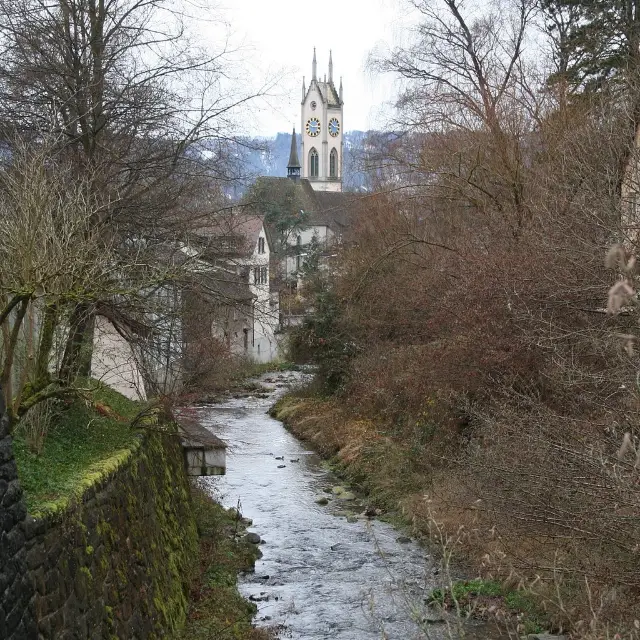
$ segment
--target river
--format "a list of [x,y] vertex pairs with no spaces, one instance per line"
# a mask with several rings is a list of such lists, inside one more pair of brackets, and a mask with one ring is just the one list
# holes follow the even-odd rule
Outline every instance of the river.
[[[259,381],[269,390],[265,397],[231,398],[223,403],[201,406],[197,409],[200,421],[229,443],[226,476],[201,479],[202,483],[228,507],[240,504],[243,515],[254,521],[250,529],[262,536],[262,559],[257,562],[255,572],[241,577],[240,591],[257,604],[259,610],[256,621],[259,626],[284,625],[283,637],[301,640],[381,640],[460,637],[454,625],[447,625],[439,614],[423,604],[426,594],[438,585],[439,565],[424,547],[406,538],[389,524],[357,514],[365,509],[366,502],[337,496],[331,490],[342,483],[323,464],[321,459],[266,413],[288,386],[300,382],[300,374],[290,372],[264,375]],[[330,499],[324,506],[316,502],[323,497]]]

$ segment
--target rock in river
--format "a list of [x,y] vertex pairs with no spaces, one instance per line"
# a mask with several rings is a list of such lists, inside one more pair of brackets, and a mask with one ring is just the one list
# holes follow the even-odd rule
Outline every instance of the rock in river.
[[327,497],[321,496],[315,500],[316,504],[323,506],[327,505],[329,501]]
[[245,537],[246,541],[252,544],[259,544],[261,541],[261,536],[256,533],[252,532],[248,532]]

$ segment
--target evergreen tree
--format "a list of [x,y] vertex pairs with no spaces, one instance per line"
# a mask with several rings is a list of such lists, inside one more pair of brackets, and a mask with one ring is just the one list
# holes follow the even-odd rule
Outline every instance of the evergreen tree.
[[542,6],[545,13],[547,30],[555,43],[556,72],[550,80],[567,82],[575,92],[588,93],[620,89],[629,90],[635,86],[640,68],[640,0],[542,0]]

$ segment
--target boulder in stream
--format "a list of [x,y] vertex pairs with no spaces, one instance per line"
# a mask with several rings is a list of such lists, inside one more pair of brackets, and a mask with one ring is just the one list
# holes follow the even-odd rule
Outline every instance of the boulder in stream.
[[248,532],[245,536],[245,540],[248,542],[252,544],[259,544],[261,541],[261,536],[256,533],[252,532]]
[[321,496],[315,500],[316,504],[323,506],[327,505],[329,502],[328,498],[324,496]]

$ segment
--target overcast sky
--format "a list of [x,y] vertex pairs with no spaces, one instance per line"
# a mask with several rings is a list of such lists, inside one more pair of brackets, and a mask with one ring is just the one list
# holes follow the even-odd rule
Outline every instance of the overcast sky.
[[393,97],[394,84],[391,78],[375,78],[366,68],[366,62],[371,50],[397,43],[411,19],[402,0],[332,0],[311,2],[307,0],[221,0],[219,6],[230,27],[235,42],[242,45],[244,57],[259,75],[278,74],[283,78],[278,83],[277,97],[255,106],[255,116],[247,119],[248,134],[271,136],[280,131],[290,131],[293,125],[300,128],[300,106],[302,77],[306,76],[307,86],[310,80],[313,46],[317,48],[319,78],[327,72],[329,50],[333,50],[334,80],[337,86],[341,75],[343,79],[345,105],[344,116],[346,130],[377,128],[383,125],[385,106]]

